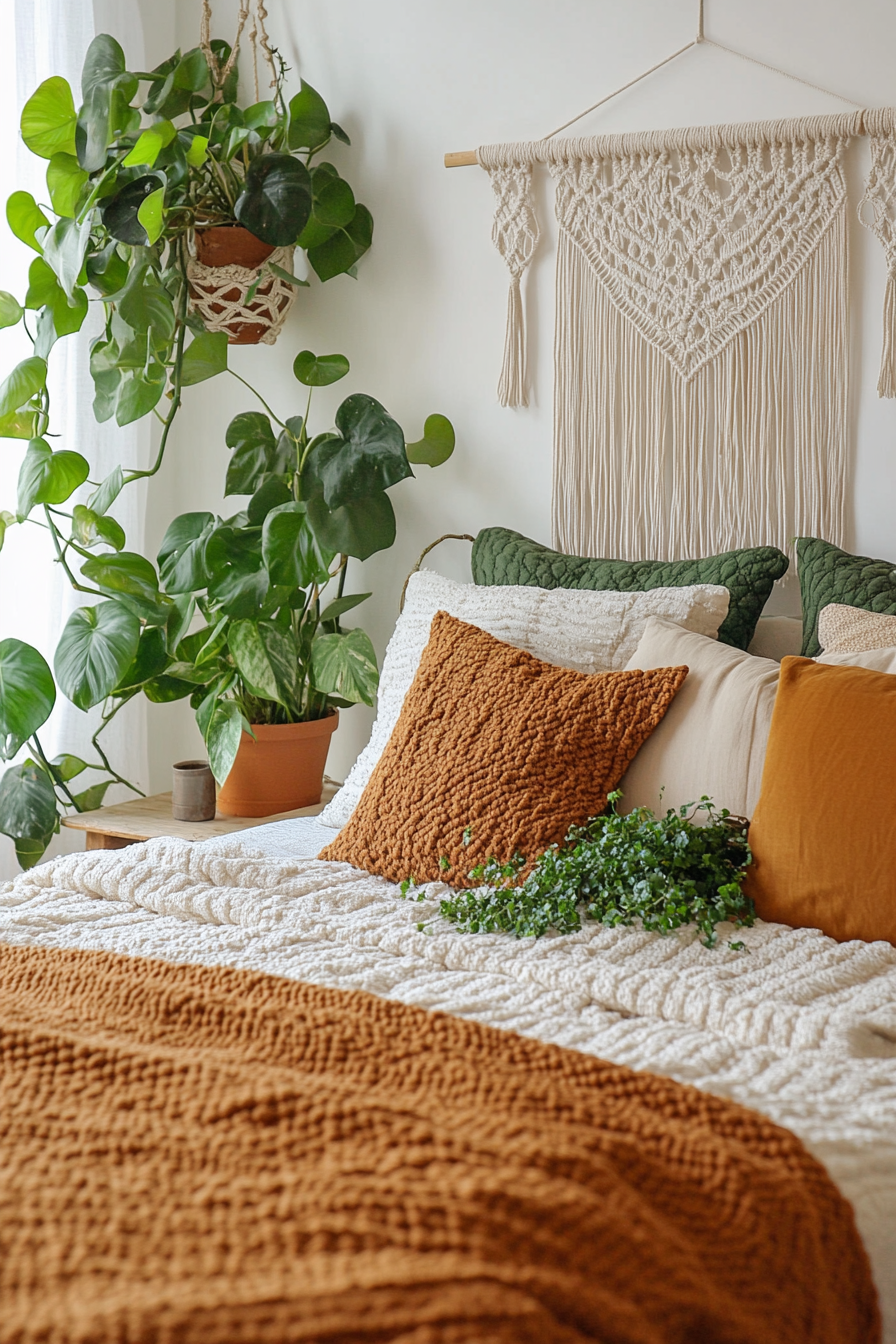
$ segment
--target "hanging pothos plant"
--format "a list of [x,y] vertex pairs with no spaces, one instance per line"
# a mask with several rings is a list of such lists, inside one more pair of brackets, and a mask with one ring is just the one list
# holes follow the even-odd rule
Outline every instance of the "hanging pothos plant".
[[[28,759],[7,769],[0,783],[0,831],[13,838],[23,868],[38,862],[68,807],[82,812],[100,806],[109,784],[123,781],[104,753],[98,736],[124,703],[141,692],[158,701],[193,695],[219,779],[226,775],[245,716],[260,698],[289,720],[323,713],[330,693],[349,703],[373,698],[377,670],[366,635],[340,631],[339,616],[357,601],[343,595],[346,561],[393,544],[395,519],[384,490],[410,472],[409,459],[436,465],[453,449],[453,430],[444,417],[430,417],[423,441],[408,453],[401,430],[373,398],[351,397],[340,409],[335,433],[310,439],[302,416],[282,422],[252,413],[236,418],[227,436],[233,454],[226,492],[250,494],[248,509],[226,520],[191,514],[172,525],[159,558],[163,570],[127,547],[125,533],[110,511],[124,487],[159,471],[184,389],[229,370],[227,332],[208,331],[191,307],[187,267],[196,230],[239,223],[267,245],[297,245],[321,281],[350,272],[372,243],[372,217],[331,163],[313,161],[333,138],[349,143],[318,93],[307,84],[287,103],[283,90],[285,68],[277,56],[272,98],[239,107],[235,53],[219,40],[170,58],[151,72],[129,72],[116,39],[102,34],[90,44],[82,73],[80,109],[65,79],[48,78],[25,104],[20,127],[27,148],[47,161],[47,204],[17,190],[6,204],[11,232],[34,251],[24,302],[0,292],[0,326],[23,324],[33,348],[0,385],[0,436],[27,441],[14,510],[0,511],[0,546],[10,525],[37,525],[48,531],[56,559],[73,587],[94,601],[73,613],[60,637],[52,671],[38,650],[14,638],[0,640],[0,759],[9,761],[27,745]],[[48,364],[57,341],[80,331],[92,303],[103,310],[103,332],[90,342],[96,419],[126,425],[151,414],[162,423],[155,459],[146,470],[120,465],[100,481],[81,452],[52,446]],[[68,754],[48,759],[37,736],[55,704],[57,686],[80,709],[104,706],[91,762]],[[309,387],[333,381],[334,368],[304,352],[295,371]],[[305,690],[278,665],[275,652],[288,646],[302,668]],[[320,608],[321,587],[333,575],[340,588],[335,604]],[[72,785],[87,770],[103,777],[86,789]],[[294,287],[308,283],[276,265],[278,277]],[[201,632],[189,633],[197,612],[207,621]],[[248,659],[249,643],[268,668]]]

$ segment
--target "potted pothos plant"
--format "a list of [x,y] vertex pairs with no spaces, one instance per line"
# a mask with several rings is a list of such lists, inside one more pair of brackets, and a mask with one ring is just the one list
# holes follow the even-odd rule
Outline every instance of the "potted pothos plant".
[[165,630],[147,624],[121,689],[139,687],[153,699],[191,698],[220,790],[218,808],[233,815],[270,815],[319,800],[326,752],[338,708],[374,701],[378,680],[376,656],[370,638],[360,627],[343,631],[340,618],[372,595],[345,592],[348,558],[364,559],[392,545],[397,527],[387,490],[412,474],[411,462],[437,467],[451,455],[456,437],[449,420],[438,414],[426,418],[423,439],[408,445],[401,428],[376,399],[357,392],[341,402],[332,430],[312,436],[308,421],[313,389],[336,383],[349,372],[349,361],[341,354],[318,356],[303,350],[294,361],[294,376],[308,390],[303,413],[281,419],[269,409],[240,413],[227,428],[226,443],[231,451],[224,496],[249,496],[245,508],[226,519],[203,511],[181,515],[169,526],[158,555],[161,589],[173,604]]
[[[100,806],[111,782],[127,783],[113,768],[100,742],[103,729],[128,699],[141,692],[165,700],[185,681],[160,669],[159,641],[172,661],[190,630],[180,617],[185,602],[163,589],[154,563],[128,548],[125,532],[113,515],[115,500],[129,484],[159,472],[185,388],[231,370],[227,351],[233,332],[209,329],[191,293],[192,248],[205,229],[246,229],[264,250],[285,239],[305,252],[311,270],[323,281],[350,272],[370,245],[373,220],[332,164],[313,162],[331,138],[347,140],[317,93],[307,84],[287,103],[281,61],[272,97],[243,108],[237,98],[238,71],[229,45],[219,41],[173,56],[151,72],[130,72],[116,39],[101,34],[89,46],[82,74],[79,108],[65,79],[52,76],[27,100],[20,128],[26,145],[47,163],[47,200],[16,190],[6,205],[11,232],[35,252],[24,299],[0,291],[0,326],[22,325],[33,348],[0,385],[0,436],[26,442],[14,509],[0,509],[0,545],[12,525],[37,525],[47,531],[53,555],[74,589],[94,602],[72,614],[55,653],[54,676],[41,653],[14,637],[0,641],[0,759],[10,761],[26,746],[28,758],[6,770],[0,783],[0,831],[13,838],[21,865],[37,863],[67,808],[84,811]],[[90,342],[96,418],[124,426],[151,414],[162,422],[155,458],[145,470],[123,463],[99,480],[84,454],[54,443],[47,369],[57,342],[80,331],[92,303],[102,312],[102,331]],[[57,685],[81,709],[104,705],[90,761],[67,753],[50,760],[38,736],[56,701]],[[295,288],[305,281],[268,259],[258,262],[252,284],[264,285],[266,273]],[[335,547],[335,551],[358,555],[367,542]],[[244,525],[250,552],[254,543],[248,511]],[[321,547],[326,523],[317,511]],[[143,676],[152,654],[155,674]]]

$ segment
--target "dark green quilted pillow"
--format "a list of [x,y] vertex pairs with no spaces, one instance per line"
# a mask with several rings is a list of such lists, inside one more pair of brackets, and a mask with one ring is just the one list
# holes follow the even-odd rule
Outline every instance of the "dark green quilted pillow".
[[775,581],[787,571],[789,561],[783,552],[771,546],[736,550],[702,559],[673,561],[592,559],[561,554],[508,529],[495,527],[480,531],[473,546],[472,565],[474,582],[483,585],[519,585],[586,590],[645,591],[662,587],[682,587],[700,583],[726,586],[731,594],[728,615],[719,630],[719,641],[746,650]]
[[821,610],[830,603],[838,603],[882,614],[896,615],[896,564],[848,553],[829,543],[815,538],[800,538],[797,542],[797,560],[803,612],[803,656],[816,657],[821,651],[818,636],[818,621]]

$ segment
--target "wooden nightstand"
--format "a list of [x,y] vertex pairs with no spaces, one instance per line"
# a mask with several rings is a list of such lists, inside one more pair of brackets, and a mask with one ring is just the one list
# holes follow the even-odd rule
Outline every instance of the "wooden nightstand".
[[63,826],[86,832],[86,850],[117,849],[153,838],[168,836],[193,841],[200,841],[291,818],[318,815],[341,786],[328,778],[324,783],[321,802],[316,805],[267,817],[249,818],[226,817],[219,814],[210,822],[188,822],[176,820],[171,813],[171,792],[108,806],[90,812],[72,815],[63,819]]

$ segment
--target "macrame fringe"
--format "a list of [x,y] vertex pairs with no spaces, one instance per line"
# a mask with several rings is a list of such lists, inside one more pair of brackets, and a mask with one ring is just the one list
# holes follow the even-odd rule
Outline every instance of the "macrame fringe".
[[896,398],[896,274],[889,270],[886,281],[883,308],[883,336],[881,364],[877,390],[881,398]]
[[841,208],[814,254],[780,298],[689,380],[684,378],[614,305],[578,245],[562,231],[558,248],[555,359],[555,434],[553,528],[555,546],[569,553],[627,559],[697,557],[741,546],[775,544],[787,551],[797,534],[819,535],[837,544],[843,537],[847,383],[846,228]]
[[526,351],[526,337],[520,277],[512,275],[508,295],[507,323],[502,367],[498,385],[498,396],[501,405],[513,407],[528,406]]

